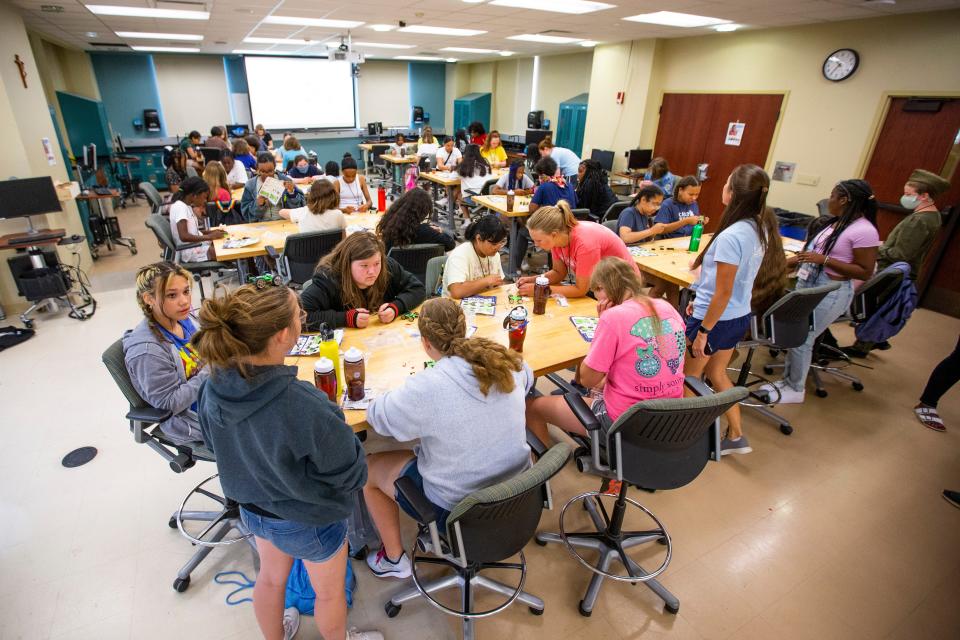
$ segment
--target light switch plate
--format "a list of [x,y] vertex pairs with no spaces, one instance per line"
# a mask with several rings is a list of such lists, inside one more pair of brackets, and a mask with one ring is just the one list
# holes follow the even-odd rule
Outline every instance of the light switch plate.
[[820,176],[813,175],[807,174],[797,174],[796,179],[796,183],[802,185],[815,186],[819,184]]

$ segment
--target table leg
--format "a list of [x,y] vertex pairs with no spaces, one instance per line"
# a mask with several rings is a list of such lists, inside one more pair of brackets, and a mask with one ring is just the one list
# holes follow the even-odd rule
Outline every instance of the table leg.
[[248,273],[246,259],[240,259],[236,261],[238,273],[239,283],[241,286],[247,283]]
[[135,204],[137,201],[137,190],[134,184],[130,163],[124,163],[125,165],[130,187],[130,197]]
[[97,204],[98,215],[101,221],[101,227],[103,230],[105,247],[108,251],[112,251],[114,248],[113,241],[114,239],[107,220],[108,215],[104,208],[104,198],[97,198],[95,201]]
[[509,235],[510,249],[508,265],[509,275],[512,277],[519,275],[523,257],[520,253],[518,249],[520,230],[519,217],[511,217]]
[[396,192],[398,195],[402,194],[402,169],[403,165],[395,163],[393,166],[394,170],[394,185]]
[[451,185],[445,186],[447,201],[447,213],[448,217],[447,224],[449,230],[455,237],[457,234],[457,226],[456,221],[457,205],[455,197],[455,187]]

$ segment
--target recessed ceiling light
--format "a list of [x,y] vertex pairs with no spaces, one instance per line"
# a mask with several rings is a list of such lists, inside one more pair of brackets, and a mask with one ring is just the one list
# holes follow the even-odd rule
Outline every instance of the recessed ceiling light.
[[324,27],[349,29],[359,27],[365,23],[361,21],[339,20],[320,19],[290,16],[278,16],[274,15],[263,18],[263,23],[274,24],[317,27]]
[[469,3],[479,3],[487,1],[485,0],[463,0],[464,2]]
[[356,46],[374,48],[403,49],[408,49],[413,48],[417,45],[402,44],[384,43],[361,41],[354,41],[352,44]]
[[393,59],[397,60],[420,61],[444,61],[444,58],[437,57],[431,56],[394,56]]
[[481,30],[463,29],[423,25],[415,25],[401,28],[398,31],[409,33],[414,33],[434,35],[457,36],[474,36],[487,33],[487,31]]
[[499,51],[499,55],[504,57],[508,57],[514,55],[514,52],[510,51]]
[[579,42],[579,46],[586,47],[595,47],[598,43],[598,42],[590,40],[586,40]]
[[729,24],[724,24],[718,25],[713,27],[714,30],[720,32],[730,32],[735,31],[742,26],[738,24],[733,23]]
[[131,49],[135,51],[148,52],[165,52],[192,53],[196,53],[200,51],[200,49],[195,47],[175,47],[153,46],[131,46]]
[[150,39],[171,40],[194,41],[199,41],[203,40],[203,36],[194,34],[154,33],[150,32],[138,32],[118,31],[114,33],[119,37],[133,39]]
[[258,50],[240,49],[236,49],[232,51],[233,54],[246,55],[294,55],[296,52],[291,52],[268,50]]
[[491,0],[490,5],[569,14],[585,14],[608,9],[615,8],[615,5],[587,0]]
[[206,11],[200,11],[176,9],[167,9],[140,7],[105,5],[85,5],[88,10],[97,15],[102,15],[174,19],[201,20],[208,20],[210,14]]
[[374,24],[369,26],[370,29],[380,32],[386,32],[394,30],[396,28],[394,25],[384,24]]
[[520,35],[510,36],[506,39],[526,41],[550,44],[570,44],[582,41],[582,39],[580,38],[555,36],[550,36],[539,34],[522,34]]
[[668,11],[660,11],[658,12],[643,14],[622,18],[623,20],[668,26],[688,28],[710,26],[732,22],[730,20]]
[[306,40],[302,39],[261,37],[245,37],[243,42],[251,44],[278,44],[301,45],[306,45],[311,44]]
[[455,63],[459,60],[456,58],[447,58],[444,60],[448,63]]
[[94,38],[98,37],[98,32],[89,31],[85,33],[85,36],[89,38]]
[[460,52],[465,53],[488,54],[497,53],[497,50],[489,49],[478,48],[456,47],[446,47],[439,49],[442,51]]

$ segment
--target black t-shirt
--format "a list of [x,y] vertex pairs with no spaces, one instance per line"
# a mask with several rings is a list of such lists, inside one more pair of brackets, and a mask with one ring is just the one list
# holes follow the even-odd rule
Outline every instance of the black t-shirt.
[[269,132],[265,132],[263,136],[261,138],[265,144],[270,145],[268,144],[272,141],[272,137]]

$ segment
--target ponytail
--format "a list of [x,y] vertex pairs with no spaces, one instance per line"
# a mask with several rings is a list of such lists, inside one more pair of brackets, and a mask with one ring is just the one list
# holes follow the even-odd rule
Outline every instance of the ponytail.
[[578,222],[566,200],[559,200],[556,206],[539,207],[530,217],[527,222],[528,229],[535,229],[544,233],[569,233]]
[[466,322],[462,309],[458,303],[448,298],[433,298],[425,302],[421,309],[418,321],[418,328],[422,336],[428,340],[432,346],[445,356],[458,356],[470,364],[479,384],[480,392],[487,396],[492,387],[502,393],[511,393],[516,385],[513,374],[522,370],[522,357],[518,353],[488,339],[477,337],[466,339]]

